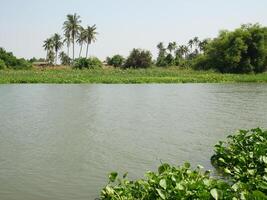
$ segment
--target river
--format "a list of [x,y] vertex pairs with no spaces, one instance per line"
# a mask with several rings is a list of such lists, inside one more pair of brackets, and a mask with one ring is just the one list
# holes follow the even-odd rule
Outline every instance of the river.
[[157,169],[161,162],[166,162],[177,165],[189,160],[193,165],[201,164],[207,169],[212,169],[210,158],[213,152],[213,147],[217,142],[238,129],[259,127],[267,128],[267,84],[180,84],[120,85],[38,85],[0,85],[0,200],[92,200],[98,196],[101,189],[107,182],[107,176],[110,171],[129,172],[129,178],[142,177],[145,171]]

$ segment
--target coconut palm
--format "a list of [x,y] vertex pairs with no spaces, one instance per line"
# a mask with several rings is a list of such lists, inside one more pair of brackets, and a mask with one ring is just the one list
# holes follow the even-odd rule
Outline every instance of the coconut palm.
[[53,50],[54,46],[53,48],[54,43],[53,45],[53,39],[51,38],[49,38],[45,40],[43,46],[46,52],[46,60],[48,60],[49,51]]
[[68,58],[70,56],[69,53],[71,41],[71,37],[69,32],[65,32],[64,34],[64,38],[63,43],[66,43],[67,48],[67,52]]
[[188,47],[189,47],[191,51],[191,53],[193,48],[194,42],[191,38],[188,42]]
[[86,59],[88,56],[88,52],[89,46],[91,43],[96,41],[96,36],[98,33],[96,31],[97,27],[96,29],[96,25],[92,25],[94,26],[87,26],[87,28],[85,30],[85,38],[86,38],[85,40],[87,44],[86,51]]
[[170,53],[171,55],[173,50],[174,51],[177,47],[177,46],[176,42],[170,42],[168,45],[167,49],[168,49]]
[[195,46],[195,47],[197,50],[199,46],[199,42],[200,42],[198,37],[194,37],[193,42]]
[[76,41],[80,46],[79,58],[80,57],[81,57],[82,50],[84,42],[86,42],[86,32],[84,28],[82,27],[80,27],[79,34],[77,38],[77,41]]
[[165,49],[163,42],[160,42],[157,46],[157,47],[159,50],[160,51],[166,50]]
[[73,44],[73,61],[75,58],[75,40],[78,35],[80,28],[80,22],[81,24],[80,16],[75,13],[76,14],[70,15],[72,14],[67,15],[67,20],[63,23],[64,34],[67,35],[69,34],[72,42]]
[[63,44],[62,40],[61,42],[62,39],[60,35],[56,33],[56,35],[55,33],[52,39],[53,39],[53,45],[55,52],[55,64],[57,64],[58,51],[62,48]]
[[178,52],[182,57],[186,58],[186,57],[189,52],[189,48],[187,47],[188,46],[183,45],[179,46]]

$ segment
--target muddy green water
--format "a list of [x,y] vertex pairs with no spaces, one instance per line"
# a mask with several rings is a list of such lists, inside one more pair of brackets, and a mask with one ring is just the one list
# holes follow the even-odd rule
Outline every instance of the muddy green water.
[[194,164],[201,164],[208,169],[212,169],[209,159],[212,154],[213,145],[219,140],[223,139],[231,132],[241,128],[251,128],[259,126],[267,128],[267,84],[197,84],[161,85],[150,85],[0,85],[0,200],[92,200],[98,196],[100,190],[107,182],[107,175],[109,171],[129,172],[131,178],[141,177],[146,170],[154,170],[162,162],[168,162],[174,164],[180,164],[187,160]]

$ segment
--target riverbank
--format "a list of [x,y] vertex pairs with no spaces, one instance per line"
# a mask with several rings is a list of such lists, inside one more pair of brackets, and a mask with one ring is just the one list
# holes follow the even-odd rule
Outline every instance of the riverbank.
[[223,83],[248,82],[267,83],[267,73],[257,74],[246,74],[242,75],[238,74],[224,74],[208,71],[196,71],[188,69],[179,69],[175,67],[169,68],[158,68],[143,69],[129,69],[125,70],[108,68],[108,69],[75,70],[66,68],[41,69],[23,70],[4,70],[0,71],[0,84],[17,83],[57,83],[61,84],[66,83],[98,83],[117,84],[122,83],[126,84],[145,83]]

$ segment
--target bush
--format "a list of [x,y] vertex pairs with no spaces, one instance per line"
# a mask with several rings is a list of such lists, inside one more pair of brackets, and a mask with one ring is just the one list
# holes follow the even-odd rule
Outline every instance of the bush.
[[13,55],[12,53],[7,52],[2,48],[0,48],[0,59],[5,63],[6,67],[13,69],[28,69],[32,67],[32,65],[24,59],[18,59],[14,56]]
[[97,58],[96,57],[93,57],[89,58],[79,58],[74,61],[74,68],[78,69],[82,69],[84,68],[88,69],[95,68],[101,68],[103,65],[101,61]]
[[138,49],[133,49],[126,61],[125,66],[125,68],[131,68],[129,67],[136,68],[147,68],[151,66],[152,64],[152,55],[149,51]]
[[218,37],[208,43],[205,47],[204,52],[204,56],[200,58],[196,59],[194,68],[198,69],[208,69],[212,68],[217,70],[223,73],[248,73],[253,72],[257,73],[264,72],[267,68],[267,27],[262,27],[258,24],[252,25],[244,25],[232,32],[226,31],[221,31]]
[[122,180],[117,178],[117,173],[111,173],[109,177],[110,179],[110,184],[103,189],[101,193],[101,200],[122,199],[132,200],[141,199],[145,200],[160,199],[166,199],[170,200],[183,199],[187,200],[192,199],[229,199],[238,198],[238,194],[236,194],[232,188],[226,183],[222,181],[211,178],[209,172],[202,172],[200,165],[195,171],[190,168],[190,164],[186,163],[184,166],[178,167],[172,167],[168,164],[164,164],[158,168],[158,173],[150,172],[146,172],[146,179],[143,179],[135,181],[130,181],[124,178]]
[[225,174],[231,176],[230,180],[212,178],[209,172],[204,172],[199,165],[196,170],[192,170],[189,163],[187,163],[180,167],[173,167],[165,163],[159,167],[157,173],[151,172],[147,172],[144,179],[140,179],[135,181],[131,181],[126,178],[127,174],[123,175],[122,179],[118,178],[118,173],[114,172],[109,175],[109,183],[101,192],[100,199],[105,200],[120,199],[135,200],[139,199],[148,200],[155,199],[159,200],[163,199],[173,200],[180,199],[189,200],[193,199],[216,200],[263,200],[267,199],[267,132],[258,128],[250,130],[241,130],[235,135],[229,136],[227,142],[220,142],[215,147],[215,154],[211,159],[214,166]]
[[0,70],[6,69],[6,65],[4,61],[0,59]]
[[124,65],[125,59],[120,55],[115,55],[111,58],[108,57],[107,60],[107,64],[111,66],[118,67],[122,67]]
[[213,165],[225,174],[230,176],[234,182],[237,182],[236,187],[239,187],[242,183],[246,184],[247,190],[253,191],[258,190],[266,194],[267,194],[267,132],[257,128],[258,129],[246,130],[240,130],[237,134],[232,136],[228,136],[228,141],[224,142],[219,142],[215,147],[215,154],[212,158]]

